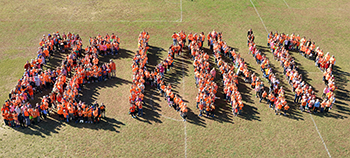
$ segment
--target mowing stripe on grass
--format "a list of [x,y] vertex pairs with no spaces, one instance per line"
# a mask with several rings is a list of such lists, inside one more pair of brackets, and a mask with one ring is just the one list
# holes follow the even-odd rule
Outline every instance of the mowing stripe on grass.
[[315,126],[320,138],[321,138],[323,144],[330,158],[331,158],[331,154],[330,154],[326,145],[321,135],[315,122],[312,115],[311,114],[310,112],[310,116]]
[[261,17],[254,4],[252,1],[253,0],[250,0],[250,1],[253,6],[261,21],[266,31],[267,34],[268,32],[268,31]]

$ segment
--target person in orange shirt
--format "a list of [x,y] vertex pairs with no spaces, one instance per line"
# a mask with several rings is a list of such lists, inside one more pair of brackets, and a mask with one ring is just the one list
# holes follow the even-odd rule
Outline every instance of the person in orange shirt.
[[276,104],[275,114],[277,115],[278,113],[280,116],[281,112],[280,114],[282,108],[282,104],[278,101]]
[[68,108],[69,119],[72,120],[74,120],[75,119],[74,114],[74,106],[70,103],[69,107]]
[[60,121],[61,123],[64,118],[63,112],[63,108],[62,104],[59,104],[57,107],[57,114],[59,115]]
[[26,126],[29,126],[30,124],[30,120],[29,116],[30,118],[30,114],[27,108],[25,108],[23,114],[24,112],[24,117],[26,124]]
[[286,104],[284,107],[283,112],[284,110],[284,115],[285,117],[288,110],[290,107]]
[[267,93],[264,89],[263,92],[260,98],[259,102],[262,102],[260,101],[264,99],[265,101],[266,99]]
[[79,107],[77,111],[77,118],[78,118],[76,122],[77,124],[77,122],[82,123],[84,123],[83,116],[83,110]]
[[[304,111],[307,103],[306,97],[305,99],[301,99],[300,109],[302,113]],[[305,98],[305,95],[304,96]]]
[[97,105],[93,111],[94,122],[93,120],[94,123],[99,123],[99,106]]
[[129,110],[129,114],[133,117],[131,118],[136,118],[135,113],[136,115],[136,108],[134,104],[132,103],[130,106]]
[[142,117],[143,115],[143,110],[142,103],[143,102],[139,101],[135,104],[137,104],[138,112],[138,116]]
[[183,121],[186,121],[187,115],[188,110],[186,104],[183,104],[185,105],[181,108],[181,112],[180,115],[183,119]]
[[14,117],[13,112],[8,111],[7,120],[8,118],[9,125],[10,127],[14,127],[15,125],[14,121]]
[[94,118],[93,114],[93,110],[90,105],[87,110],[88,118],[88,120],[91,120],[87,122],[89,123],[93,123]]
[[173,45],[175,46],[177,43],[177,38],[178,36],[176,32],[174,32],[172,36],[173,40]]
[[83,122],[88,123],[88,112],[87,108],[83,108],[83,113],[82,111],[83,118]]
[[116,76],[116,64],[114,63],[112,59],[110,60],[111,72],[111,76],[114,77]]
[[30,111],[32,118],[33,124],[37,124],[38,122],[38,116],[36,110],[36,108],[34,109],[31,108]]

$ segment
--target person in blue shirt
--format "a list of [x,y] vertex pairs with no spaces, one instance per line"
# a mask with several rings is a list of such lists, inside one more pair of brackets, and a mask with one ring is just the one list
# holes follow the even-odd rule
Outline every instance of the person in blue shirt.
[[320,102],[318,98],[315,103],[313,112],[316,113],[317,111],[318,109],[319,111],[320,106]]

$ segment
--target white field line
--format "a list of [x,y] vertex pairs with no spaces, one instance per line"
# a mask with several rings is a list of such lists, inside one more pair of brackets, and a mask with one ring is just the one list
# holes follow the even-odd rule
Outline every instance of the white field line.
[[261,21],[266,31],[267,34],[268,32],[268,31],[261,17],[254,4],[252,1],[253,0],[250,0],[250,1],[253,6]]
[[286,4],[289,9],[290,7],[285,0],[283,0],[285,4]]
[[[330,154],[326,145],[324,141],[322,135],[321,137],[321,133],[320,133],[316,124],[314,120],[312,115],[311,114],[310,112],[310,116],[318,133],[320,138],[321,138],[323,144],[327,152],[329,157],[331,158],[331,154]],[[289,9],[290,9],[289,5],[287,4],[285,0],[283,0],[285,4],[286,4]],[[306,72],[309,73],[324,73],[322,72]],[[294,19],[295,19],[294,13],[293,15]]]
[[181,120],[169,117],[161,114],[161,116],[167,119],[175,121],[178,121],[181,122],[179,121],[183,122],[183,120]]
[[[184,59],[183,57],[182,64],[182,72],[183,84],[182,88],[183,94],[183,98],[184,96],[185,88],[184,90],[185,85],[185,81],[184,66]],[[184,121],[184,126],[185,140],[185,158],[187,158],[187,138],[186,125],[186,121]],[[182,54],[184,54],[183,52]]]
[[[323,144],[329,156],[330,158],[331,156],[325,143],[321,135],[315,122],[311,114],[310,113],[311,118],[318,133],[320,138],[321,138]],[[254,4],[252,1],[253,0],[250,0],[250,1],[255,9],[255,10],[259,17],[262,23],[265,28],[266,32],[268,33],[268,32],[264,23]],[[285,4],[288,6],[288,5],[286,2]]]
[[[184,147],[185,149],[184,150],[185,158],[187,158],[187,132],[186,121],[181,120],[169,117],[161,114],[161,116],[167,119],[180,122],[180,121],[183,122],[184,122]],[[184,63],[182,60],[182,65],[183,81],[183,93],[184,91],[184,75],[185,77],[184,72]],[[150,102],[151,105],[153,110],[154,110],[153,103],[152,105],[153,95],[155,93],[152,93],[152,96]]]
[[185,158],[187,158],[187,132],[186,125],[186,121],[184,121],[184,129],[185,141],[184,139],[185,143]]
[[321,135],[315,122],[312,115],[310,114],[312,120],[314,124],[314,126],[315,126],[320,138],[321,138],[323,144],[327,152],[329,157],[331,158],[331,154],[330,154],[326,145]]
[[180,0],[180,5],[181,15],[180,22],[182,22],[183,17],[182,4],[182,0]]

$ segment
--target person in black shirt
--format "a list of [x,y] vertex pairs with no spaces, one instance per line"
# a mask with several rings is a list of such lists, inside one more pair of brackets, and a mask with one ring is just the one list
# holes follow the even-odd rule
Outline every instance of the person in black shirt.
[[248,47],[250,42],[254,42],[254,37],[252,29],[249,29],[247,35],[247,45]]
[[251,36],[253,33],[252,29],[249,29],[247,34],[247,38],[250,34]]

